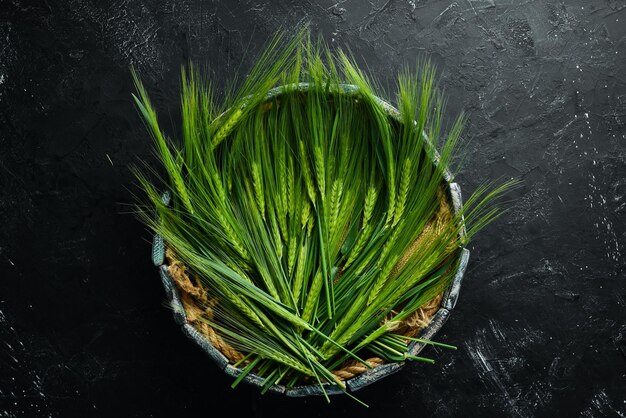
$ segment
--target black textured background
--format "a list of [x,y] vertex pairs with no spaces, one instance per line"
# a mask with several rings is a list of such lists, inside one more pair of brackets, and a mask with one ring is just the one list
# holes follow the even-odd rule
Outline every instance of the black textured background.
[[[279,417],[427,416],[594,417],[626,416],[626,290],[625,281],[626,147],[626,2],[615,0],[536,1],[508,0],[392,0],[203,2],[196,0],[39,0],[0,0],[0,417],[108,417],[215,416],[223,406],[231,408],[219,416]],[[164,120],[176,122],[179,66],[190,59],[216,72],[217,86],[240,67],[245,70],[264,41],[280,27],[292,28],[306,20],[333,45],[350,47],[383,83],[391,81],[399,67],[425,52],[437,63],[449,98],[448,113],[469,112],[467,161],[457,178],[466,196],[483,180],[516,176],[525,180],[513,210],[473,241],[469,268],[459,302],[437,339],[460,346],[458,351],[425,351],[439,361],[436,365],[414,364],[357,394],[371,406],[367,411],[348,399],[335,397],[329,406],[321,399],[294,399],[258,394],[255,388],[244,386],[232,391],[228,379],[182,333],[163,304],[164,292],[151,262],[147,231],[130,215],[123,214],[134,186],[127,166],[141,158],[151,160],[148,137],[130,99],[130,64],[141,72]]]

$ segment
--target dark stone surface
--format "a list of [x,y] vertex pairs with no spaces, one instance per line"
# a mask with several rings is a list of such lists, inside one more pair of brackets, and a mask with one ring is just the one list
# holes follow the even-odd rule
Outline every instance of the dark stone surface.
[[[526,1],[480,0],[438,1],[364,1],[204,2],[196,0],[137,1],[53,0],[0,0],[0,266],[0,416],[106,417],[195,416],[213,413],[219,404],[229,405],[233,416],[428,416],[597,417],[626,415],[626,291],[625,280],[626,146],[626,5],[620,0]],[[164,119],[176,130],[179,66],[191,59],[215,72],[217,86],[239,69],[247,69],[261,44],[280,27],[290,28],[306,20],[332,44],[351,48],[385,86],[400,68],[425,52],[438,64],[449,99],[448,115],[465,109],[469,116],[465,162],[456,179],[466,196],[482,181],[516,176],[525,180],[512,211],[475,239],[459,302],[437,339],[460,347],[456,352],[427,347],[421,354],[436,358],[437,364],[409,364],[396,374],[356,393],[371,408],[365,409],[349,399],[335,396],[328,407],[323,398],[291,398],[270,394],[261,396],[254,387],[229,388],[231,380],[184,335],[163,303],[164,291],[150,257],[150,235],[128,212],[136,187],[127,166],[142,159],[152,163],[148,137],[130,99],[130,65],[141,71]]]

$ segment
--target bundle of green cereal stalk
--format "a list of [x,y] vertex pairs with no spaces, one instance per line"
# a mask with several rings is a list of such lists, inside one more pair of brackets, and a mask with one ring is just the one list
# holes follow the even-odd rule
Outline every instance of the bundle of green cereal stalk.
[[[219,101],[213,88],[193,66],[182,70],[182,139],[172,142],[160,127],[154,107],[136,73],[136,102],[154,142],[165,176],[138,169],[134,171],[147,198],[137,205],[139,217],[153,232],[158,233],[211,297],[212,316],[203,319],[229,345],[243,354],[237,365],[243,370],[234,385],[251,372],[265,379],[264,389],[279,383],[288,387],[327,382],[345,390],[345,383],[332,372],[348,361],[359,362],[373,354],[388,361],[431,360],[407,354],[407,346],[414,337],[393,333],[398,324],[447,289],[458,263],[460,250],[481,229],[503,212],[496,202],[515,182],[481,185],[467,200],[462,211],[446,217],[437,216],[446,201],[444,172],[452,163],[465,120],[462,114],[443,132],[444,97],[437,85],[434,67],[427,61],[420,61],[414,70],[405,69],[398,75],[396,101],[400,118],[393,120],[378,99],[375,83],[359,68],[350,54],[331,50],[321,41],[313,42],[304,30],[287,41],[282,35],[272,40],[238,88],[230,87]],[[171,205],[164,204],[160,195],[165,188],[172,193]],[[276,86],[282,86],[279,93],[267,95]]]

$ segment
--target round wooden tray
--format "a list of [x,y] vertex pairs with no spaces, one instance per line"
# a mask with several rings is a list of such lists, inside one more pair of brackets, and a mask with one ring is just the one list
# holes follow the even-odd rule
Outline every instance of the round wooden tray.
[[[152,254],[152,262],[158,267],[168,302],[173,310],[174,319],[182,328],[183,332],[199,346],[217,365],[222,370],[230,376],[236,377],[241,373],[241,369],[232,366],[228,358],[213,345],[207,336],[190,323],[181,296],[181,291],[169,271],[166,256],[166,245],[162,237],[158,234],[153,237]],[[469,251],[463,247],[460,252],[459,262],[450,286],[441,296],[439,307],[433,314],[430,310],[428,324],[420,330],[417,336],[422,339],[431,339],[441,328],[454,308],[458,299],[461,285],[469,258]],[[347,390],[354,392],[398,371],[404,366],[406,362],[387,362],[374,367],[345,380]],[[453,181],[452,173],[444,166],[445,190],[454,214],[459,214],[462,210],[462,197],[459,185]],[[323,395],[322,388],[316,384],[290,388],[280,385],[275,385],[270,388],[271,392],[280,393],[293,397]],[[400,121],[400,115],[397,109],[383,99],[377,98],[378,102],[392,119]],[[247,383],[261,387],[265,380],[251,372],[243,379]],[[409,354],[417,356],[426,345],[413,341],[409,346]],[[343,394],[341,389],[329,383],[324,383],[324,389],[327,394]],[[339,86],[344,94],[354,94],[358,92],[358,87],[348,84]],[[266,98],[270,99],[284,91],[286,87],[280,86],[269,91]],[[296,90],[306,92],[309,88],[309,83],[298,83]],[[162,195],[164,203],[168,204],[170,199],[169,192]],[[423,133],[426,146],[433,147],[428,137]],[[439,155],[434,149],[434,163],[438,163]],[[294,91],[294,86],[290,86],[290,91]],[[463,226],[461,234],[466,234]]]

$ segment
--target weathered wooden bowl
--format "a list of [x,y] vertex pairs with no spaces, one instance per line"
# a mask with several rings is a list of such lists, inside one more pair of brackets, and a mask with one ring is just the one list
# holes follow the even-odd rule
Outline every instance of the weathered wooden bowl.
[[[165,258],[165,244],[163,238],[158,234],[153,237],[152,254],[152,261],[158,268],[167,299],[173,311],[174,320],[182,327],[182,331],[202,349],[215,363],[219,368],[232,377],[236,377],[241,373],[241,369],[232,366],[224,355],[212,345],[208,338],[188,323],[186,313],[182,303],[178,288],[169,273]],[[460,259],[453,280],[443,296],[439,308],[431,318],[429,324],[419,332],[418,337],[424,339],[431,339],[443,326],[457,302],[462,282],[469,258],[469,251],[464,248],[460,251]],[[365,371],[345,382],[348,391],[354,392],[398,371],[404,366],[406,362],[389,362]],[[448,198],[455,215],[462,211],[462,197],[459,185],[453,181],[452,173],[444,166],[444,179]],[[324,394],[318,384],[287,388],[282,385],[275,385],[269,389],[273,392],[284,394],[291,397],[300,397]],[[390,104],[382,99],[376,99],[390,117],[400,122],[399,111]],[[250,372],[244,379],[246,383],[262,387],[264,379]],[[422,351],[426,344],[413,341],[409,346],[409,354],[416,355]],[[330,384],[325,384],[324,388],[327,394],[339,394],[343,393],[339,388]],[[266,97],[268,100],[282,93],[285,89],[281,86],[269,91]],[[342,90],[347,94],[353,94],[359,90],[355,85],[341,85]],[[306,92],[309,88],[309,83],[300,83],[297,87],[298,91]],[[169,193],[165,192],[162,197],[165,203],[169,203]],[[434,147],[424,132],[426,146]],[[435,164],[437,164],[439,154],[435,151]],[[460,234],[465,234],[464,225]]]

